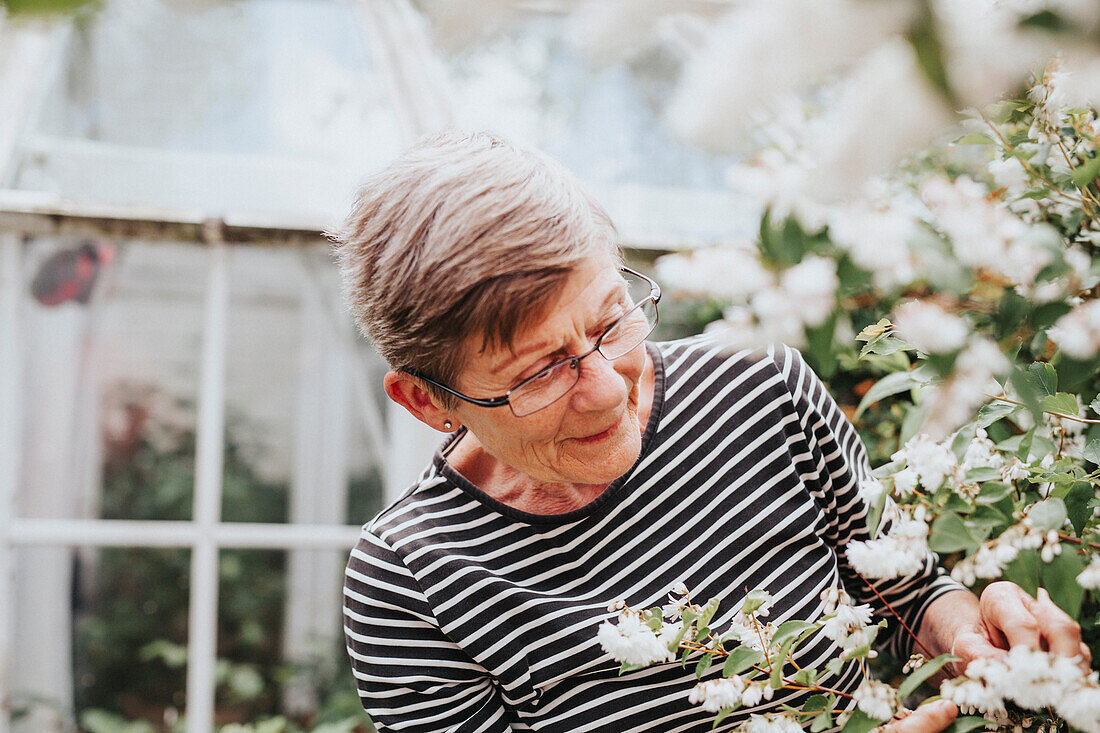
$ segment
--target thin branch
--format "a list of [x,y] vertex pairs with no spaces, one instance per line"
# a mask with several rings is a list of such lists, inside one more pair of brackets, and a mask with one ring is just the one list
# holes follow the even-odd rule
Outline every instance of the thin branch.
[[[1053,194],[1059,195],[1081,205],[1087,209],[1090,218],[1095,218],[1095,213],[1091,211],[1088,201],[1081,197],[1076,197],[1061,190],[1035,169],[1028,161],[1021,158],[1017,158],[1025,169],[1036,178],[1040,180],[1048,186]],[[996,125],[983,114],[982,118],[986,123],[996,134],[1005,148],[1011,153],[1015,154],[1015,148],[1010,144]]]
[[[1090,424],[1100,424],[1100,420],[1084,418],[1050,410],[1044,410],[1043,412],[1050,414],[1063,419],[1067,419]],[[1025,406],[1024,403],[1002,396],[995,395],[988,393],[983,393],[989,398],[1016,405]]]
[[928,658],[934,658],[936,655],[931,652],[920,640],[891,605],[887,602],[874,586],[861,574],[857,572],[857,574],[876,596],[897,619],[904,629],[908,632],[915,642],[925,653]]

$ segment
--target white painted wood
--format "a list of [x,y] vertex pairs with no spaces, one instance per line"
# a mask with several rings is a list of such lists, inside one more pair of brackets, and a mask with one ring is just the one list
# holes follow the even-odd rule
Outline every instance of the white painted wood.
[[0,733],[8,733],[11,707],[11,664],[13,644],[15,599],[14,587],[14,547],[11,536],[11,528],[14,517],[15,495],[19,484],[22,440],[21,422],[23,414],[21,400],[22,371],[20,313],[22,244],[17,234],[0,232]]
[[221,510],[225,428],[225,386],[229,292],[229,250],[216,233],[212,236],[203,326],[203,342],[196,442],[196,473],[193,520],[199,534],[191,552],[188,659],[186,701],[187,733],[212,733],[215,703],[215,673],[217,630],[219,548],[213,532],[219,520]]
[[[349,375],[344,351],[332,337],[323,306],[308,279],[303,279],[299,313],[298,406],[295,465],[290,494],[289,521],[335,524],[342,521],[346,503],[347,469]],[[330,656],[340,630],[341,568],[347,557],[341,552],[291,551],[288,557],[287,594],[282,642],[284,662],[294,667],[307,666]],[[317,709],[318,703],[308,671],[291,676],[283,688],[283,705],[289,713],[302,713]]]
[[201,529],[196,523],[185,521],[76,519],[8,518],[8,540],[13,546],[106,547],[186,547],[211,538],[220,548],[239,549],[328,549],[345,551],[353,547],[361,531],[360,525],[336,525],[222,522]]

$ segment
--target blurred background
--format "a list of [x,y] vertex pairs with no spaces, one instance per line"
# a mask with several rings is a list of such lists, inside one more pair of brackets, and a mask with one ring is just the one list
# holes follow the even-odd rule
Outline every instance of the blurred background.
[[[0,730],[45,731],[263,730],[371,731],[357,700],[343,647],[339,608],[343,564],[362,524],[414,479],[440,438],[388,404],[380,388],[384,366],[347,317],[321,230],[345,216],[356,184],[423,133],[446,126],[491,129],[562,159],[610,210],[634,264],[648,270],[655,256],[756,225],[721,183],[730,158],[675,141],[658,120],[674,80],[679,59],[657,44],[619,58],[593,58],[577,45],[565,4],[371,0],[109,0],[100,3],[28,2],[0,4],[0,382],[0,576]],[[698,330],[708,314],[671,302],[662,312],[662,338]]]

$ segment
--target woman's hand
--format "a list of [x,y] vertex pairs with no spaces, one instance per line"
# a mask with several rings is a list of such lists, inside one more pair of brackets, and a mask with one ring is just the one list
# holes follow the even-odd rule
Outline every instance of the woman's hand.
[[921,706],[902,719],[892,721],[881,727],[882,733],[938,733],[948,727],[957,716],[958,710],[954,703],[946,700],[939,700]]
[[953,641],[951,652],[963,660],[962,666],[976,658],[998,656],[1011,647],[1021,645],[1044,650],[1060,656],[1079,657],[1079,664],[1086,673],[1092,664],[1089,648],[1081,640],[1081,626],[1051,600],[1046,590],[1040,587],[1037,598],[1033,598],[1015,583],[1000,581],[989,585],[979,599],[980,623],[960,629]]

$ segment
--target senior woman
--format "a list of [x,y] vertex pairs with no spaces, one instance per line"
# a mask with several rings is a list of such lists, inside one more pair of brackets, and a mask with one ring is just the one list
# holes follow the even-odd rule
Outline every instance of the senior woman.
[[[346,568],[345,635],[361,700],[381,731],[710,731],[713,717],[687,699],[696,681],[693,669],[665,663],[624,674],[596,641],[596,630],[617,598],[637,608],[660,604],[673,584],[684,581],[697,598],[722,598],[713,628],[727,624],[746,589],[765,587],[774,597],[773,618],[816,618],[823,590],[839,586],[897,627],[879,595],[895,608],[929,649],[971,659],[1020,642],[1073,656],[1080,652],[1079,629],[1047,599],[1034,600],[1009,583],[994,584],[980,599],[953,583],[930,560],[918,574],[866,587],[845,562],[844,544],[866,536],[866,506],[856,487],[871,471],[857,434],[796,350],[783,346],[736,354],[701,336],[670,343],[646,343],[656,323],[660,289],[648,276],[624,267],[612,222],[567,171],[546,157],[487,134],[444,133],[421,141],[364,185],[344,226],[331,235],[353,317],[393,369],[385,377],[385,393],[420,421],[447,435],[428,467],[405,493],[367,524]],[[890,725],[898,731],[938,731],[956,715],[953,705],[941,701]],[[800,649],[804,666],[820,666],[839,651],[828,638]],[[730,715],[718,729],[732,730],[751,713],[799,702],[797,692]],[[858,670],[852,668],[821,683],[849,692],[859,684]],[[891,635],[895,654],[910,653],[904,632]]]

